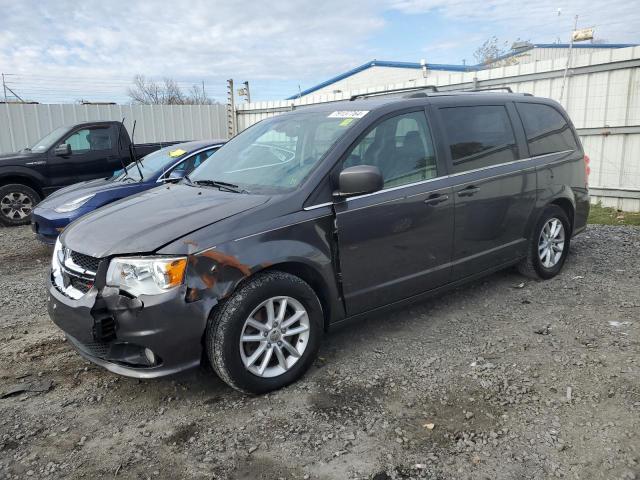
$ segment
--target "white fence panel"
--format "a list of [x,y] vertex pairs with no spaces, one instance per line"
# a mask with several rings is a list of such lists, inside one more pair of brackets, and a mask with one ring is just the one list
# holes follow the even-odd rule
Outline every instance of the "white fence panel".
[[226,106],[222,105],[86,105],[60,104],[0,104],[0,154],[17,151],[35,144],[38,140],[57,127],[86,121],[117,120],[125,119],[125,126],[131,135],[134,121],[137,121],[134,142],[139,143],[184,140],[215,139],[226,138]]
[[439,75],[420,82],[380,86],[343,92],[338,95],[325,94],[316,97],[308,96],[298,99],[278,102],[242,104],[237,107],[237,122],[239,131],[261,120],[295,108],[302,108],[306,105],[343,100],[360,93],[435,84],[442,90],[461,88],[508,86],[515,92],[526,93],[558,100],[565,106],[581,137],[586,152],[591,158],[592,175],[590,179],[592,198],[606,205],[633,211],[640,211],[640,46],[573,56],[562,99],[560,100],[566,58],[551,58],[547,60],[480,71]]

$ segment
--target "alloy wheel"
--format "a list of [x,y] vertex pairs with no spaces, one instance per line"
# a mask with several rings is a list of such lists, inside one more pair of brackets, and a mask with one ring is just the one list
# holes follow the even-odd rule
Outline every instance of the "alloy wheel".
[[27,195],[21,192],[8,192],[0,201],[0,212],[7,218],[14,221],[19,220],[23,220],[29,216],[33,209],[33,200]]
[[543,227],[539,238],[538,247],[538,253],[541,264],[546,268],[550,269],[557,265],[562,257],[565,245],[565,232],[563,224],[559,219],[554,217],[548,220]]
[[310,321],[307,311],[301,303],[292,297],[282,296],[267,299],[254,309],[245,321],[240,338],[240,350],[242,361],[246,369],[256,376],[267,378],[275,377],[283,374],[292,368],[302,356],[308,344],[310,329]]

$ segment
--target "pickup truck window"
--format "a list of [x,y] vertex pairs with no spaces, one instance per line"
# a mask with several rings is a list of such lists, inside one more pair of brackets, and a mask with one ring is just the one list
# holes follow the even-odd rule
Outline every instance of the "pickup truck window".
[[537,156],[557,152],[577,149],[577,143],[570,127],[560,113],[552,107],[544,104],[524,103],[517,103],[517,109],[522,119],[531,156]]
[[99,151],[110,150],[112,147],[111,137],[109,128],[87,128],[75,132],[64,140],[62,143],[70,144],[71,148],[72,154],[82,154],[91,151]]
[[433,178],[437,176],[436,163],[432,139],[424,112],[420,111],[399,115],[385,120],[377,125],[352,147],[344,162],[343,167],[358,165],[373,165],[379,168],[383,176],[385,188],[402,185]]
[[453,173],[458,173],[479,168],[510,162],[518,159],[519,155],[514,133],[505,106],[483,106],[457,107],[450,107],[440,109],[449,142],[450,150],[453,163],[452,168]]
[[[266,119],[239,134],[217,152],[214,162],[206,162],[196,169],[189,176],[192,182],[218,181],[233,184],[250,193],[282,193],[297,188],[319,162],[332,145],[347,131],[360,120],[357,116],[334,115],[329,111],[299,112]],[[359,115],[364,112],[352,112]]]
[[58,127],[49,133],[30,148],[31,151],[36,152],[44,152],[48,150],[68,129],[68,127]]

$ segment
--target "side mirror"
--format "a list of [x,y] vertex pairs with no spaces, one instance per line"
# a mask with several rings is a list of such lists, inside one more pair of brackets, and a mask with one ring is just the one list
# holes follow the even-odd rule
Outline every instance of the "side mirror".
[[383,178],[379,168],[375,166],[367,165],[358,165],[346,168],[340,172],[338,183],[339,183],[339,190],[333,195],[339,197],[345,197],[370,193],[383,189]]
[[165,176],[163,180],[165,182],[172,182],[174,183],[179,181],[184,178],[186,174],[186,170],[182,170],[174,169],[168,174],[170,175]]
[[63,143],[55,147],[54,152],[55,155],[60,156],[66,156],[71,155],[72,152],[70,144]]

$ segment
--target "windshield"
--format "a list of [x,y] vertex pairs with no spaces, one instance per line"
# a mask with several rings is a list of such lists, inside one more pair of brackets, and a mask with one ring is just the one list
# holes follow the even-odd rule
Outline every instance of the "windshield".
[[43,152],[48,150],[56,141],[62,137],[64,133],[70,129],[67,127],[59,127],[54,130],[45,136],[29,149],[34,152]]
[[282,193],[297,188],[313,169],[317,166],[324,155],[336,141],[367,112],[297,112],[263,120],[238,135],[216,153],[216,161],[204,163],[188,176],[193,183],[222,182],[236,186],[241,190],[251,193]]
[[[149,154],[144,157],[139,161],[140,169],[145,180],[157,174],[161,173],[172,165],[178,160],[187,156],[189,152],[181,149],[179,145],[175,145],[163,148]],[[140,173],[134,162],[127,165],[126,172],[122,170],[115,173],[113,179],[118,181],[127,180],[141,181]]]

